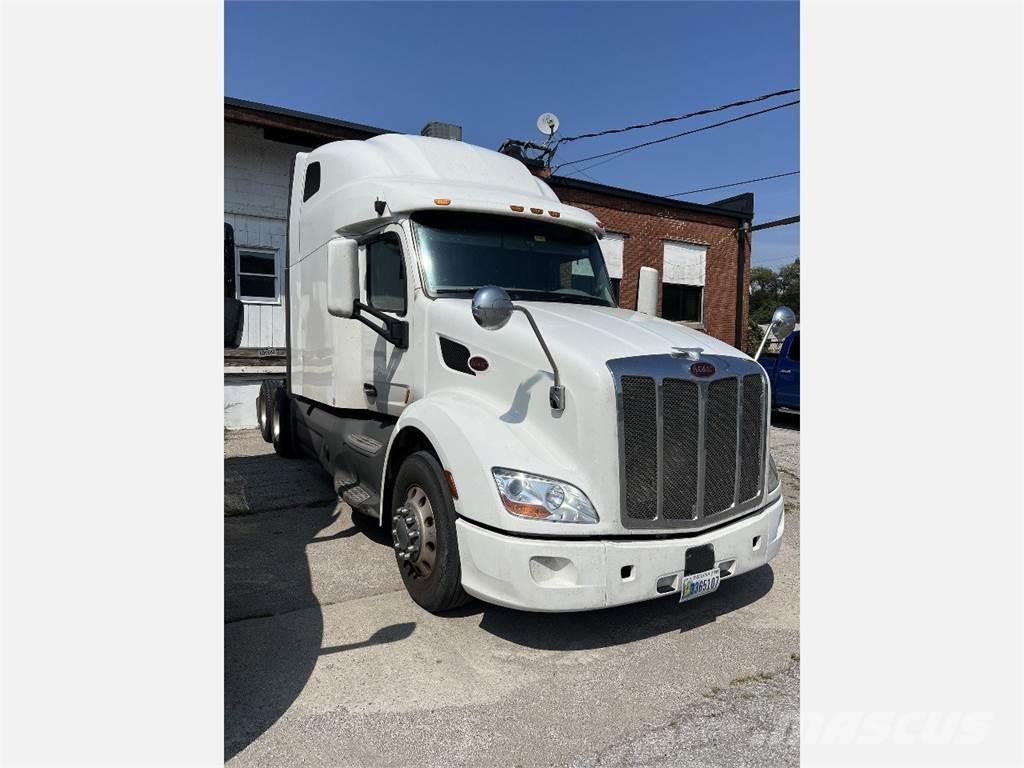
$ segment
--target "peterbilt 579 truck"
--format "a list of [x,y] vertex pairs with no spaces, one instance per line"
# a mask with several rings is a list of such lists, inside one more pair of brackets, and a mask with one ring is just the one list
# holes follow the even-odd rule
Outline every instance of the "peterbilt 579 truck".
[[336,491],[353,509],[390,528],[397,563],[411,598],[428,611],[450,610],[474,596],[488,602],[531,611],[577,611],[631,603],[674,593],[682,600],[712,592],[724,580],[766,564],[778,553],[785,523],[781,485],[768,451],[769,382],[757,362],[719,340],[642,312],[617,308],[600,248],[603,226],[590,212],[561,203],[548,185],[513,157],[460,142],[416,136],[383,135],[364,141],[336,141],[295,157],[289,211],[286,287],[287,374],[283,386],[265,383],[257,404],[262,433],[280,455],[315,457],[331,476]]

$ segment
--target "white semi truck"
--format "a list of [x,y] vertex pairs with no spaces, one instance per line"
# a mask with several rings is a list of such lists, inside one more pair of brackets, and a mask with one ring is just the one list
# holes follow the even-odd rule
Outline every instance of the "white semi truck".
[[590,212],[561,203],[547,184],[512,157],[457,141],[385,134],[368,140],[332,142],[295,158],[289,211],[286,292],[287,375],[283,386],[266,383],[257,404],[263,434],[283,456],[309,455],[323,464],[344,502],[390,528],[397,564],[411,597],[429,612],[450,609],[474,596],[488,602],[533,611],[577,611],[630,603],[675,593],[683,600],[714,591],[723,580],[765,565],[778,553],[785,523],[781,485],[768,451],[769,391],[763,369],[749,357],[716,339],[647,314],[616,307],[599,245],[604,228]]

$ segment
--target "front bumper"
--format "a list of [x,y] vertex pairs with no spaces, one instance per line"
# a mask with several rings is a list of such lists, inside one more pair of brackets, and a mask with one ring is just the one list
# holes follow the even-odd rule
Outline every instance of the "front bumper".
[[716,563],[725,579],[764,565],[779,553],[784,525],[784,501],[781,496],[762,510],[721,528],[685,538],[612,540],[533,539],[493,532],[460,518],[456,523],[462,573],[462,586],[468,593],[484,601],[522,610],[553,612],[582,611],[638,602],[678,592],[680,579],[665,578],[682,574],[687,549],[708,544],[713,545]]

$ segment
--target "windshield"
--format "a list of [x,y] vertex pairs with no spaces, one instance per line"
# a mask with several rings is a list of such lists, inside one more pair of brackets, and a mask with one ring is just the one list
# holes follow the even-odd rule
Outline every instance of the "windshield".
[[505,289],[513,300],[551,301],[615,306],[609,280],[599,245],[594,236],[583,231],[545,221],[472,213],[424,212],[414,216],[426,289],[429,295],[470,298],[477,289],[485,285],[496,285]]

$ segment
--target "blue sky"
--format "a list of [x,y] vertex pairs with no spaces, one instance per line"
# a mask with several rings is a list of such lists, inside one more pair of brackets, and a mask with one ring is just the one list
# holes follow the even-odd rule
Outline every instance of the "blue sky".
[[[563,136],[594,131],[685,113],[799,85],[799,5],[794,2],[577,2],[569,3],[231,2],[225,5],[225,94],[415,134],[431,119],[461,124],[465,141],[496,149],[505,138],[542,139],[534,124],[539,113],[552,110],[560,117]],[[637,151],[589,170],[591,180],[656,194],[666,194],[799,170],[799,110],[796,106]],[[555,164],[668,135],[793,99],[788,97],[654,128],[563,145]],[[756,223],[799,214],[799,175],[688,196],[694,202],[711,202],[746,190],[755,193]],[[799,255],[799,224],[754,234],[753,264],[779,267]]]

